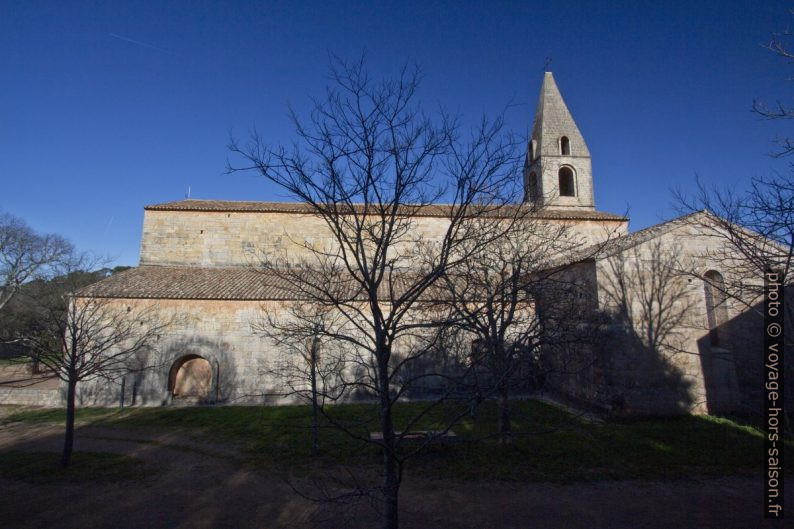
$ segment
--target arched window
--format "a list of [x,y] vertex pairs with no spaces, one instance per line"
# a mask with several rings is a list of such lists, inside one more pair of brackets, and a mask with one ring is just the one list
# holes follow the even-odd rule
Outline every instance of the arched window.
[[712,346],[720,346],[721,344],[719,329],[727,320],[727,310],[724,279],[721,274],[714,270],[709,270],[704,276],[705,299],[710,342]]
[[563,155],[570,155],[571,153],[570,146],[570,142],[568,138],[569,137],[563,136],[560,139],[560,154]]
[[559,196],[572,197],[576,196],[575,189],[575,183],[573,170],[569,167],[561,167],[558,172],[559,182]]
[[530,200],[533,200],[537,199],[538,191],[538,187],[537,176],[535,172],[531,172],[529,176],[528,187],[528,192]]
[[536,140],[531,140],[529,146],[529,161],[531,162],[535,160],[536,156]]

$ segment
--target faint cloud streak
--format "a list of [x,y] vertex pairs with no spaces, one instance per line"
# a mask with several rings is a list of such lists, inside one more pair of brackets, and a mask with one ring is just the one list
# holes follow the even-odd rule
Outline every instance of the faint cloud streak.
[[113,33],[108,33],[109,36],[116,39],[136,45],[150,49],[158,51],[171,55],[176,55],[170,51],[153,45],[120,35]]

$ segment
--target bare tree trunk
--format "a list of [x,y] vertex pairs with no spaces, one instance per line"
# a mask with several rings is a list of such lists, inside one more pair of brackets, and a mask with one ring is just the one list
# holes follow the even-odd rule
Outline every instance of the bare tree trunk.
[[15,288],[11,288],[5,289],[0,290],[0,310],[8,303],[15,293],[17,289]]
[[499,390],[498,411],[498,431],[500,444],[510,444],[512,435],[510,413],[509,390],[507,383],[502,383]]
[[72,376],[68,382],[67,403],[66,427],[63,451],[61,463],[62,467],[68,467],[71,457],[73,449],[74,439],[75,405],[76,381]]
[[317,342],[315,338],[312,344],[310,372],[311,380],[312,415],[312,422],[311,426],[312,432],[312,448],[315,455],[319,454],[319,422],[318,417],[319,411],[317,381],[317,369],[316,365],[317,359]]
[[377,347],[378,353],[378,366],[381,428],[383,439],[384,472],[383,493],[383,512],[382,525],[383,529],[398,529],[398,496],[400,480],[395,443],[395,435],[391,405],[391,400],[389,384],[389,369],[388,365],[389,353],[386,345],[381,338]]
[[383,506],[383,529],[398,529],[398,507],[399,475],[398,464],[395,449],[395,435],[389,401],[388,392],[381,396],[381,423],[384,445],[383,449],[384,461]]
[[40,363],[39,359],[38,354],[37,354],[33,356],[31,363],[31,371],[33,375],[41,373]]
[[399,474],[394,449],[394,434],[392,429],[390,444],[384,437],[385,474],[383,492],[384,497],[383,526],[384,529],[398,529],[398,505],[399,481]]
[[[328,88],[325,100],[317,100],[306,124],[292,113],[299,141],[295,148],[271,148],[257,137],[244,149],[233,140],[230,149],[246,160],[240,168],[228,166],[229,171],[256,169],[265,178],[298,199],[328,227],[331,245],[299,244],[312,255],[305,258],[273,257],[263,248],[262,265],[266,272],[285,281],[293,301],[320,307],[331,317],[317,330],[324,339],[343,344],[340,372],[340,395],[362,390],[376,394],[383,461],[382,480],[383,507],[381,526],[388,529],[398,528],[398,497],[404,463],[415,451],[398,452],[403,437],[396,435],[392,409],[402,395],[408,395],[432,374],[414,374],[411,369],[437,353],[437,331],[454,325],[458,318],[445,309],[426,311],[426,302],[435,307],[435,292],[443,277],[454,272],[471,256],[485,250],[491,240],[500,239],[512,223],[498,211],[507,203],[509,211],[522,212],[526,210],[512,201],[514,169],[520,161],[519,145],[501,132],[502,120],[484,120],[472,138],[459,138],[457,124],[442,113],[439,120],[428,119],[413,102],[419,76],[405,69],[396,82],[371,82],[362,61],[349,63],[333,58],[330,73],[337,86]],[[418,226],[418,212],[448,197],[452,203],[442,207],[445,227],[438,235],[425,234]],[[327,371],[324,360],[320,367],[321,400],[327,392],[323,373]],[[313,324],[305,317],[292,322],[295,331]],[[429,408],[397,427],[411,428]],[[438,167],[452,168],[442,172],[450,187],[437,179]],[[390,366],[392,347],[402,356]],[[358,365],[364,368],[351,373],[346,368]],[[346,433],[359,437],[348,428],[338,424]],[[350,149],[351,142],[365,148]],[[437,373],[451,382],[449,375]]]

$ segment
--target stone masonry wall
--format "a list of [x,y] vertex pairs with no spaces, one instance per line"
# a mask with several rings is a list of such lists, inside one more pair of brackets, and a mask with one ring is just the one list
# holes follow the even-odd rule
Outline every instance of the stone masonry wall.
[[[608,405],[619,408],[628,413],[669,413],[674,412],[723,413],[736,411],[740,398],[735,361],[740,356],[754,353],[743,341],[726,336],[720,347],[712,346],[709,337],[704,281],[688,274],[680,275],[662,284],[652,277],[651,260],[669,260],[676,268],[701,276],[710,270],[718,271],[729,281],[725,264],[704,258],[709,249],[715,250],[722,241],[704,235],[696,225],[684,225],[622,253],[628,275],[643,273],[642,281],[633,280],[635,290],[643,289],[646,304],[653,298],[653,313],[660,316],[656,322],[644,321],[643,300],[633,296],[631,302],[632,323],[621,327],[615,293],[615,258],[599,260],[597,264],[599,306],[606,312],[618,316],[604,348],[608,359],[604,369],[602,382],[607,390],[602,397]],[[743,304],[729,298],[726,302],[727,316],[729,320],[747,309]],[[674,327],[657,338],[656,346],[649,346],[648,332],[656,332],[674,322]],[[671,305],[663,312],[658,310],[659,303]]]
[[[298,259],[311,257],[311,252],[304,246],[308,244],[326,248],[333,243],[323,220],[313,215],[289,213],[173,211],[145,210],[140,265],[210,266],[245,266],[259,263],[261,255]],[[559,221],[574,224],[578,232],[589,242],[602,241],[609,232],[625,233],[627,228],[624,221],[589,221]],[[418,217],[412,231],[428,240],[440,240],[448,223],[445,219],[434,217]]]
[[0,404],[7,405],[37,406],[48,407],[57,407],[65,405],[64,392],[59,389],[42,389],[20,388],[0,387]]
[[[246,301],[173,300],[153,300],[163,320],[173,322],[152,345],[153,349],[147,360],[150,370],[126,375],[123,385],[125,405],[157,406],[169,404],[172,400],[169,384],[169,376],[172,366],[185,356],[196,355],[208,360],[213,370],[211,389],[207,401],[229,404],[270,403],[280,400],[275,382],[266,375],[269,363],[275,360],[277,352],[274,346],[252,330],[252,325],[260,322],[263,315],[263,303]],[[97,381],[84,383],[78,387],[78,401],[80,405],[120,405],[122,381],[119,379],[111,382]],[[115,301],[121,311],[136,301],[120,299]],[[270,302],[267,310],[278,310],[277,302]]]

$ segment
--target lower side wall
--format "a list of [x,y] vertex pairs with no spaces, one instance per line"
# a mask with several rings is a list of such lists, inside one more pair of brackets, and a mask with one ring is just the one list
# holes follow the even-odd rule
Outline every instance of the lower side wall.
[[[283,404],[296,402],[296,398],[285,398],[283,384],[272,375],[281,351],[253,329],[263,323],[263,309],[277,311],[280,307],[274,302],[266,306],[258,302],[157,300],[163,318],[174,322],[153,343],[150,351],[129,360],[129,371],[123,377],[110,381],[102,379],[79,382],[77,394],[77,406],[161,406],[181,404]],[[687,347],[694,352],[666,355],[646,349],[625,326],[612,325],[597,344],[554,356],[545,382],[546,390],[574,403],[604,412],[621,415],[695,413],[726,413],[741,409],[741,404],[750,401],[743,396],[743,374],[755,348],[752,344],[732,350],[710,350],[703,337],[693,337]],[[0,388],[0,403],[35,406],[63,406],[65,390],[62,383],[59,389]],[[179,366],[188,359],[200,359],[204,366],[196,371],[209,379],[180,387],[189,393],[193,387],[201,387],[200,395],[174,396],[175,385],[186,376],[179,374]],[[126,309],[124,300],[119,300],[119,309]]]
[[66,405],[63,393],[60,389],[41,389],[19,388],[10,388],[0,387],[0,404],[9,405],[35,406],[50,407],[58,407]]
[[[253,328],[262,324],[264,316],[263,304],[258,302],[191,300],[156,300],[157,308],[163,320],[171,323],[152,343],[149,351],[129,360],[130,370],[125,376],[112,381],[100,380],[82,382],[78,387],[77,399],[80,405],[164,406],[175,402],[174,392],[183,391],[188,394],[178,401],[225,404],[262,404],[279,400],[275,384],[268,375],[278,357],[278,350]],[[272,303],[268,310],[278,310],[277,303]],[[123,309],[124,300],[118,300]],[[187,364],[191,359],[195,365]]]
[[[598,342],[589,347],[583,347],[574,353],[575,360],[567,362],[563,369],[553,369],[547,381],[549,391],[572,403],[607,414],[625,415],[720,414],[740,414],[755,413],[761,408],[751,390],[760,391],[759,377],[751,384],[742,383],[748,372],[756,373],[763,365],[762,347],[755,341],[733,341],[730,348],[714,347],[709,342],[708,335],[694,330],[681,341],[682,347],[672,352],[656,350],[646,347],[624,325],[609,325]],[[750,335],[760,335],[760,329]]]

